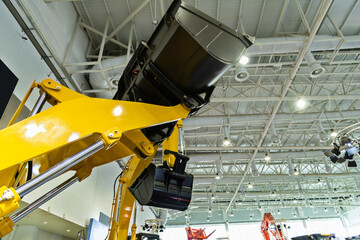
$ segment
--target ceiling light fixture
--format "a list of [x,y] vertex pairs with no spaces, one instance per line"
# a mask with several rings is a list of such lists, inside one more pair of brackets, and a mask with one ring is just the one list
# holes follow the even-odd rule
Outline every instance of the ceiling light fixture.
[[213,200],[215,199],[215,195],[213,193],[211,196],[212,201]]
[[229,134],[229,127],[228,125],[224,125],[223,128],[224,137],[223,142],[223,146],[226,147],[230,147],[232,145]]
[[307,104],[306,101],[300,98],[297,102],[296,104],[299,109],[304,109],[305,108]]
[[271,145],[274,146],[279,146],[281,145],[281,141],[280,138],[277,133],[275,127],[273,123],[271,123],[269,130],[270,131],[271,141]]
[[221,167],[220,162],[216,162],[215,167],[216,167],[216,171],[215,178],[217,180],[221,179],[223,176],[221,171]]
[[271,196],[276,196],[276,192],[274,191],[272,191]]
[[295,167],[294,171],[294,175],[299,175],[299,172]]
[[266,153],[264,159],[267,163],[268,162],[271,160],[270,154],[269,156],[269,153]]
[[328,212],[328,209],[326,208],[324,208],[324,212]]
[[253,186],[249,181],[248,188],[251,189],[253,188]]
[[223,141],[223,146],[225,147],[229,147],[231,145],[231,141],[227,138],[225,137]]
[[229,216],[231,217],[235,216],[234,215],[233,211],[231,211]]
[[310,73],[310,77],[313,78],[317,78],[323,74],[325,73],[325,68],[324,68],[318,63],[316,61],[313,55],[310,51],[307,51],[305,58],[308,64]]
[[279,209],[277,213],[279,215],[281,215],[281,213]]
[[297,199],[295,197],[293,200],[294,205],[295,204],[297,203]]
[[330,132],[331,137],[335,138],[336,137],[338,133],[333,129],[331,129]]
[[245,65],[248,63],[250,59],[248,59],[250,58],[245,55],[241,56],[241,57],[239,61],[240,64]]
[[319,177],[317,184],[321,185],[322,183],[320,178]]

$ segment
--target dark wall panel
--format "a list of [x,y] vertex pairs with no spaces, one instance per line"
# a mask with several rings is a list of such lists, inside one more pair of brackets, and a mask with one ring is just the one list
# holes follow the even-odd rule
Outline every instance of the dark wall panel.
[[8,67],[0,60],[0,111],[0,118],[1,118],[9,101],[12,94],[18,81],[18,79]]

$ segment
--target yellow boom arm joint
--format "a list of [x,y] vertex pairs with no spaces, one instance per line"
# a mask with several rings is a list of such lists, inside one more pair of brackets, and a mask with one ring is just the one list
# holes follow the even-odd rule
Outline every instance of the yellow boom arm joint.
[[19,202],[22,200],[13,187],[7,188],[6,186],[2,186],[0,189],[0,217],[3,217],[12,212],[18,208],[19,208]]

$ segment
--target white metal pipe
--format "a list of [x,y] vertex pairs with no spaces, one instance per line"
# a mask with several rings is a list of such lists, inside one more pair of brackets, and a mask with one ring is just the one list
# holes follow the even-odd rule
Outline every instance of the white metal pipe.
[[[250,175],[244,177],[244,182],[248,182],[255,181],[259,184],[263,184],[267,185],[270,179],[274,185],[275,182],[281,182],[281,183],[285,180],[288,182],[297,182],[299,187],[301,187],[300,180],[304,181],[305,180],[310,180],[315,183],[318,178],[325,178],[327,177],[337,179],[346,179],[344,178],[350,179],[355,176],[359,175],[356,173],[330,173],[332,174],[324,173],[311,173],[307,174],[303,174],[296,176],[285,174],[263,174],[259,176],[255,177]],[[243,177],[241,174],[225,175],[220,180],[215,180],[214,176],[209,174],[204,175],[196,174],[194,180],[194,185],[209,185],[217,183],[218,184],[230,184],[228,183],[237,184],[239,177]],[[302,188],[299,189],[302,191]]]
[[[317,149],[313,151],[308,151],[294,152],[290,151],[282,152],[272,152],[271,155],[272,163],[284,159],[291,153],[293,159],[312,159],[316,158],[323,157],[323,153]],[[217,153],[189,153],[187,154],[190,158],[188,164],[195,164],[200,163],[215,162],[220,161],[220,155]],[[243,152],[239,152],[233,153],[230,152],[226,153],[221,153],[221,162],[231,162],[235,161],[244,160],[245,161],[249,159],[249,153]],[[255,159],[263,161],[264,159],[264,153],[259,153],[255,158]]]
[[[285,96],[284,97],[274,96],[264,97],[266,96],[262,97],[235,97],[221,98],[217,97],[211,98],[211,102],[242,102],[261,102],[280,101],[295,101],[299,100],[299,97]],[[349,100],[360,99],[360,95],[333,95],[329,96],[329,95],[324,96],[320,95],[314,95],[312,96],[302,96],[300,97],[304,100],[311,101],[311,100],[320,101],[329,100],[327,101],[340,100]]]
[[[223,121],[228,118],[229,124],[234,125],[246,125],[251,122],[252,123],[265,123],[268,121],[268,117],[264,115],[243,115],[223,116],[202,116],[192,117],[186,118],[183,122],[183,126],[184,130],[189,128],[200,127],[207,127],[211,125],[217,126],[221,126]],[[302,122],[312,122],[318,118],[325,120],[337,120],[354,119],[358,119],[360,115],[360,111],[343,111],[341,112],[327,112],[326,116],[320,113],[313,113],[293,114],[291,121],[295,123]],[[289,114],[285,114],[279,113],[274,117],[273,122],[274,124],[285,123],[289,123]]]
[[[248,56],[255,55],[271,54],[294,53],[298,53],[302,49],[303,43],[307,40],[307,36],[301,36],[299,37],[286,37],[264,38],[257,38],[254,43],[251,47],[247,49],[246,53]],[[318,51],[333,50],[335,49],[337,45],[343,38],[334,36],[326,35],[319,35],[314,37],[311,46],[309,46],[308,50],[314,52]],[[343,46],[342,44],[341,49],[355,49],[359,47],[360,43],[360,35],[354,35],[352,36],[345,36]]]
[[330,146],[318,146],[312,145],[314,146],[261,146],[257,147],[249,146],[245,146],[237,147],[239,146],[233,147],[218,147],[214,146],[206,147],[208,146],[200,147],[202,146],[194,147],[186,147],[185,150],[190,151],[200,151],[198,152],[205,151],[210,151],[208,150],[215,151],[227,151],[225,150],[232,151],[240,151],[238,150],[247,151],[256,151],[256,155],[259,150],[268,150],[272,149],[283,150],[314,150],[316,149],[322,151],[320,150],[325,150],[333,148]]

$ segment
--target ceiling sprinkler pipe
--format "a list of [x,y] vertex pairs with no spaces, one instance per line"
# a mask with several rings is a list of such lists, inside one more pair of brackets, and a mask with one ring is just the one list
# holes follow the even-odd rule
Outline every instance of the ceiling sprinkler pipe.
[[310,77],[313,78],[317,78],[323,74],[325,73],[325,68],[324,68],[318,63],[316,61],[314,57],[310,51],[307,51],[306,55],[305,53],[305,58],[309,66],[310,73]]

